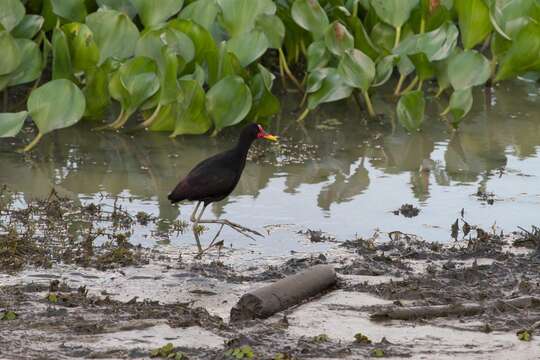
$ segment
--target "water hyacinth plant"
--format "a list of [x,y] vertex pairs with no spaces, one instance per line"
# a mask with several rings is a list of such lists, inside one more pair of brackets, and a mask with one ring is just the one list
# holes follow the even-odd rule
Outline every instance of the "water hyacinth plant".
[[[218,134],[222,129],[244,122],[268,118],[280,111],[279,100],[272,91],[275,75],[264,65],[274,60],[283,84],[291,83],[304,93],[300,121],[322,104],[355,97],[371,117],[377,115],[371,99],[373,93],[392,86],[396,99],[396,114],[401,125],[409,131],[421,129],[427,95],[441,98],[446,108],[442,114],[456,129],[472,107],[474,87],[540,72],[540,3],[536,0],[64,0],[1,0],[0,5],[0,89],[6,96],[10,88],[27,84],[26,110],[0,114],[0,137],[15,137],[29,118],[35,123],[39,134],[25,149],[30,150],[49,132],[77,124],[80,120],[101,121],[114,102],[119,104],[116,120],[106,124],[96,124],[96,129],[122,129],[137,112],[144,118],[134,128],[169,132],[172,137],[188,134]],[[297,70],[303,65],[303,73],[292,73],[292,64]],[[437,90],[430,94],[428,83],[436,85]]]

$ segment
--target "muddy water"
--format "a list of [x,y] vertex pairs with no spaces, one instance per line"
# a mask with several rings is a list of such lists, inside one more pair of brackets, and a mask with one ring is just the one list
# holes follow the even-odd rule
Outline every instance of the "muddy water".
[[[298,231],[309,229],[320,229],[342,241],[357,235],[370,237],[375,231],[387,232],[395,230],[416,234],[430,240],[445,242],[450,240],[450,227],[463,209],[467,221],[486,228],[494,224],[506,231],[535,224],[540,206],[540,188],[537,183],[540,172],[540,91],[535,83],[515,81],[488,91],[476,90],[474,107],[458,132],[453,132],[438,116],[445,106],[445,101],[429,100],[424,131],[410,135],[395,124],[393,99],[375,98],[376,107],[388,121],[364,124],[365,118],[353,102],[328,105],[308,118],[302,127],[294,122],[298,97],[286,95],[283,114],[267,127],[282,138],[279,145],[258,143],[238,187],[228,199],[212,206],[207,217],[223,217],[260,229],[266,229],[270,235],[257,243],[225,231],[223,236],[227,245],[251,249],[264,255],[283,255],[293,251],[322,250],[326,245],[309,243]],[[199,161],[234,144],[235,131],[227,132],[218,138],[198,137],[182,137],[172,140],[160,133],[118,134],[88,131],[92,125],[88,124],[76,128],[59,131],[45,138],[33,155],[26,158],[13,152],[12,140],[0,140],[0,182],[17,191],[21,201],[29,198],[47,196],[53,187],[61,194],[87,202],[117,203],[132,212],[145,211],[163,219],[157,229],[139,228],[133,240],[149,247],[157,242],[179,245],[192,244],[193,238],[190,232],[162,238],[158,234],[176,218],[188,221],[193,205],[171,206],[165,197],[181,176]],[[392,213],[406,202],[420,208],[419,216],[408,218]]]

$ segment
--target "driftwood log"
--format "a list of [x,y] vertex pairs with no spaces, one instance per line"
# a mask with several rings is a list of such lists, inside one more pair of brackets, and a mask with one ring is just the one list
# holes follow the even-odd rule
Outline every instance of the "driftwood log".
[[266,318],[280,311],[284,310],[316,295],[324,291],[334,285],[337,280],[336,274],[332,265],[316,265],[297,274],[287,277],[276,282],[249,292],[243,295],[238,302],[231,310],[230,316],[231,322],[234,322],[259,318]]
[[411,320],[421,318],[430,318],[454,316],[472,316],[484,313],[487,309],[496,308],[502,311],[509,311],[519,309],[532,308],[536,308],[540,307],[540,298],[526,296],[507,300],[500,300],[484,303],[486,304],[472,303],[426,306],[417,306],[405,307],[393,306],[385,307],[377,311],[369,316],[374,320],[387,320],[391,319],[400,320]]

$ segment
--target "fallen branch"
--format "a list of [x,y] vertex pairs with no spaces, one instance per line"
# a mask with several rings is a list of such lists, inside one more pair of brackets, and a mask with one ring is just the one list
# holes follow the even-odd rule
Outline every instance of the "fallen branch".
[[230,318],[232,322],[247,320],[258,318],[266,318],[280,311],[284,310],[316,295],[327,289],[336,283],[337,279],[333,266],[329,265],[316,265],[297,274],[285,278],[274,283],[249,292],[243,295],[235,306],[231,310]]
[[474,303],[456,304],[445,305],[423,306],[402,307],[394,306],[386,307],[370,315],[372,320],[387,320],[391,319],[400,320],[411,320],[421,318],[430,318],[454,316],[472,316],[480,314],[491,308],[495,308],[504,311],[519,309],[540,307],[540,298],[527,296],[508,300],[501,300],[489,302],[485,304]]

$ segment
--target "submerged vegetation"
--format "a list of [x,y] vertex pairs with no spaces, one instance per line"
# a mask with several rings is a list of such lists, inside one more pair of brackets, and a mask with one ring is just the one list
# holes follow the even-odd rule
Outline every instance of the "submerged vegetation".
[[28,117],[37,125],[37,137],[25,148],[30,151],[46,133],[76,124],[82,119],[101,120],[110,112],[113,101],[120,104],[116,120],[96,129],[121,129],[137,111],[144,117],[135,128],[170,132],[172,136],[217,132],[244,121],[265,120],[280,111],[279,99],[272,93],[275,71],[280,73],[283,83],[290,82],[303,93],[301,120],[321,104],[354,97],[372,118],[377,113],[371,101],[372,92],[393,80],[394,95],[399,96],[396,111],[399,122],[409,131],[418,130],[423,125],[425,100],[433,88],[426,83],[436,84],[435,98],[447,93],[445,117],[456,128],[472,107],[473,87],[521,76],[537,79],[540,67],[540,4],[534,0],[165,0],[5,0],[0,3],[0,45],[4,51],[0,63],[0,87],[6,100],[10,88],[28,83],[29,94],[24,111],[0,114],[0,137],[17,136]]

